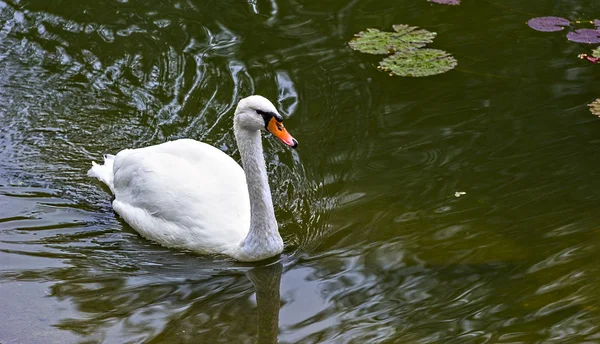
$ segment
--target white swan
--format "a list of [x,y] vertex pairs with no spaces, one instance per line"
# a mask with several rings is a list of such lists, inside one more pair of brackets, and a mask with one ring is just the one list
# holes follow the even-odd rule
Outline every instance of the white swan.
[[233,127],[244,170],[225,153],[210,145],[190,139],[183,139],[143,148],[122,150],[115,156],[106,154],[104,166],[94,163],[88,174],[107,184],[114,195],[113,208],[127,223],[143,236],[167,247],[187,249],[202,254],[224,254],[240,261],[256,261],[271,257],[282,252],[284,246],[275,217],[263,154],[260,130],[266,130],[294,149],[299,144],[286,130],[282,123],[282,117],[271,102],[262,96],[255,95],[243,99],[238,103],[233,120]]

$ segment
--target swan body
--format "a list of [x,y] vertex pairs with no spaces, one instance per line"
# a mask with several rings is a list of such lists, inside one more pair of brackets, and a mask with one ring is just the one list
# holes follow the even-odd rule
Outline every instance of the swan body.
[[114,195],[113,208],[128,224],[143,236],[167,247],[185,249],[202,254],[224,254],[241,261],[258,261],[281,253],[284,247],[275,218],[263,154],[260,130],[268,130],[285,143],[295,148],[298,142],[282,126],[282,118],[270,101],[260,96],[251,96],[240,101],[234,116],[234,131],[244,169],[233,159],[215,147],[192,139],[182,139],[142,148],[121,150],[116,156],[105,155],[104,166],[94,163],[88,174],[106,184]]

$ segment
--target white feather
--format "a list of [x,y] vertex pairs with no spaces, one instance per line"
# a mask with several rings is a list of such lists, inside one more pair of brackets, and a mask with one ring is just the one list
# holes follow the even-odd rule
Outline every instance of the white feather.
[[92,168],[88,171],[87,176],[94,177],[98,179],[108,186],[114,195],[114,188],[113,179],[114,177],[113,168],[115,156],[114,155],[106,154],[104,157],[104,164],[100,165],[95,162],[92,162]]
[[255,261],[279,254],[283,249],[283,243],[275,220],[262,149],[260,130],[265,124],[255,110],[276,112],[274,106],[263,97],[253,96],[240,101],[234,117],[234,130],[246,172],[232,158],[213,146],[189,139],[178,140],[144,148],[123,150],[115,156],[106,155],[104,165],[93,164],[87,175],[97,178],[108,186],[114,194],[113,209],[130,225],[143,236],[168,247],[187,249],[199,253],[225,254],[242,261]]

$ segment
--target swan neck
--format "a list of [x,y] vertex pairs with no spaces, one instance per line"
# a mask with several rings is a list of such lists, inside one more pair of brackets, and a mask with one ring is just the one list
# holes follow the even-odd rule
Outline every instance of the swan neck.
[[261,137],[260,131],[251,131],[241,127],[236,124],[234,126],[234,131],[243,166],[245,172],[250,202],[250,208],[251,212],[250,221],[250,226],[248,234],[241,244],[241,250],[243,255],[250,255],[244,259],[251,260],[261,260],[275,255],[279,253],[283,250],[283,242],[279,233],[274,211],[263,152]]

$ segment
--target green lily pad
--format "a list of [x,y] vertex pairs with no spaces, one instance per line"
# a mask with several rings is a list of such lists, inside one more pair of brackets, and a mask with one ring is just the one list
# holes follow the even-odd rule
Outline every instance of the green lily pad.
[[590,107],[590,111],[595,115],[600,117],[600,98],[598,99],[595,100],[595,101],[588,105]]
[[377,29],[368,28],[366,31],[362,31],[355,35],[355,38],[349,42],[349,46],[353,49],[364,53],[375,54],[388,54],[390,49],[388,46],[390,39],[391,33],[387,32],[383,32]]
[[404,24],[392,25],[396,33],[391,34],[394,39],[391,43],[394,51],[398,51],[421,48],[427,44],[432,43],[437,34],[437,33],[428,31],[424,29],[418,29],[418,27],[414,27]]
[[596,48],[592,51],[592,56],[596,58],[600,58],[600,46]]
[[426,48],[427,49],[419,49],[404,51],[399,51],[392,55],[382,60],[379,64],[379,68],[394,75],[413,77],[421,77],[434,75],[443,73],[452,69],[457,65],[457,61],[452,55],[442,50]]
[[358,33],[349,43],[350,48],[364,53],[377,54],[392,54],[379,63],[379,69],[386,71],[393,75],[419,77],[439,74],[452,69],[456,66],[457,62],[455,58],[445,51],[435,49],[423,48],[435,38],[436,33],[403,24],[393,25],[394,32],[386,32],[370,28]]
[[362,31],[355,35],[355,38],[348,43],[352,49],[365,53],[374,54],[388,54],[400,51],[415,49],[423,47],[427,44],[432,42],[437,33],[402,24],[392,26],[395,32],[387,32],[376,29],[369,28],[365,31]]

